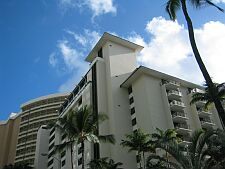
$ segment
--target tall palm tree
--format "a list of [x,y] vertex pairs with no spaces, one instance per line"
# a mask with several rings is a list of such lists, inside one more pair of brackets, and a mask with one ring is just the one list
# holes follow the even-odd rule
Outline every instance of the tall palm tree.
[[85,106],[78,110],[75,110],[71,109],[64,117],[58,119],[58,121],[55,125],[55,127],[59,128],[61,132],[66,134],[68,139],[68,141],[64,143],[57,146],[56,149],[61,149],[67,145],[71,146],[70,147],[71,153],[71,164],[73,169],[73,163],[72,159],[73,153],[73,145],[76,144],[81,144],[82,164],[82,169],[84,169],[84,163],[85,165],[84,159],[85,141],[91,142],[94,143],[99,143],[100,141],[112,143],[114,144],[115,140],[113,135],[96,135],[98,129],[97,125],[109,118],[105,115],[101,114],[96,115],[96,114],[92,112],[90,107]]
[[[138,157],[143,163],[143,168],[145,168],[145,153],[147,152],[151,152],[153,151],[152,142],[150,139],[150,134],[147,134],[143,132],[139,129],[131,134],[129,134],[125,135],[126,139],[121,141],[121,145],[124,147],[129,147],[129,152],[132,151],[136,151],[138,155]],[[142,164],[140,162],[140,168],[142,168]]]
[[[208,144],[209,140],[215,136],[219,136],[219,130],[209,130],[205,131],[201,130],[197,130],[192,134],[191,139],[191,144],[187,147],[186,154],[183,153],[183,151],[177,142],[173,141],[171,141],[166,147],[165,144],[161,144],[159,141],[156,145],[156,148],[161,148],[165,150],[171,155],[172,155],[174,159],[179,163],[177,163],[178,165],[174,168],[181,169],[212,169],[212,166],[209,166],[210,155],[208,149]],[[220,162],[224,162],[224,156],[222,161]],[[223,168],[219,168],[217,169],[221,169]],[[221,132],[224,133],[224,131]]]
[[[175,129],[168,129],[165,131],[162,130],[158,128],[156,128],[156,133],[152,133],[152,138],[153,138],[155,143],[161,142],[159,143],[164,144],[167,146],[167,143],[168,145],[170,141],[180,142],[181,140],[181,138],[179,138],[177,133]],[[169,163],[167,150],[166,152],[166,157],[167,163]]]
[[[225,124],[225,113],[222,105],[218,97],[217,96],[218,91],[216,87],[215,87],[209,74],[202,60],[196,44],[194,33],[194,31],[192,21],[188,13],[186,4],[186,0],[169,0],[167,1],[166,10],[172,20],[175,20],[176,18],[176,13],[181,7],[187,23],[189,36],[190,43],[196,60],[208,86],[210,95],[211,95],[216,108],[223,124],[224,126]],[[194,7],[198,8],[204,5],[210,5],[215,7],[219,10],[223,12],[224,12],[224,10],[216,5],[210,0],[189,0]]]
[[[204,93],[198,92],[197,92],[192,95],[192,99],[190,103],[191,104],[193,104],[199,101],[204,101],[206,102],[205,107],[206,110],[208,110],[208,109],[213,102],[213,99],[210,93],[209,94],[209,89],[207,85],[208,84],[203,85],[206,86],[205,91]],[[214,83],[214,84],[218,91],[217,96],[220,100],[220,101],[224,101],[225,99],[225,83],[221,83],[221,84]]]

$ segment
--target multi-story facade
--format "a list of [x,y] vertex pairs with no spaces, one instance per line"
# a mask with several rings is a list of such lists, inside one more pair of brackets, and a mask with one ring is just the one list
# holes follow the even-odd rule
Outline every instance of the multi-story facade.
[[58,113],[58,111],[60,107],[64,102],[69,94],[53,94],[51,95],[45,96],[34,99],[27,102],[21,105],[21,108],[22,112],[20,113],[21,119],[21,121],[19,127],[18,144],[17,142],[16,152],[15,163],[19,163],[21,162],[28,163],[31,165],[29,166],[34,166],[35,151],[36,149],[37,136],[38,128],[43,125],[45,125],[53,121],[58,118],[59,111]]
[[[107,33],[105,33],[101,38],[87,57],[85,61],[90,62],[90,69],[78,84],[68,97],[62,106],[59,111],[61,117],[65,115],[72,108],[79,108],[85,105],[91,105],[94,112],[103,112],[109,116],[109,120],[99,126],[99,134],[113,134],[117,142],[115,145],[106,144],[102,144],[98,147],[86,142],[85,154],[85,158],[87,162],[95,157],[109,157],[117,161],[122,162],[125,169],[136,169],[139,164],[134,153],[127,153],[127,149],[121,147],[120,143],[126,133],[130,133],[140,128],[146,132],[151,133],[155,132],[156,127],[163,129],[176,128],[178,132],[184,141],[180,144],[188,144],[190,133],[197,128],[222,127],[217,112],[214,110],[207,112],[203,110],[204,103],[200,102],[190,106],[191,95],[198,90],[205,90],[200,86],[180,79],[142,66],[137,68],[136,55],[143,47],[128,41]],[[48,154],[41,162],[45,163],[45,168],[52,169],[56,169],[60,168],[64,169],[71,168],[70,155],[69,149],[64,150],[58,154],[53,154],[54,146],[65,142],[66,138],[65,136],[53,128],[49,132],[45,129],[41,129],[40,133],[48,132],[43,138],[50,141],[42,141],[40,136],[39,148],[47,145],[48,149],[48,153],[44,150],[38,154]],[[74,147],[73,166],[80,169],[82,160],[81,158],[80,145]]]
[[1,121],[0,124],[0,163],[0,169],[2,169],[5,165],[14,164],[14,159],[16,154],[17,136],[18,138],[20,119],[21,121],[20,114],[18,114],[16,115],[11,117],[6,121]]

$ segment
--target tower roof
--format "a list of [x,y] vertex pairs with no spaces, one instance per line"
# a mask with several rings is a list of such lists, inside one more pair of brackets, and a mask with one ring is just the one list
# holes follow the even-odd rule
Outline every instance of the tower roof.
[[85,60],[88,62],[92,62],[96,56],[97,56],[98,52],[104,44],[108,41],[110,41],[121,45],[129,48],[134,50],[135,51],[141,51],[144,47],[129,41],[121,38],[117,36],[113,35],[109,33],[105,32],[103,35],[91,51],[88,55]]

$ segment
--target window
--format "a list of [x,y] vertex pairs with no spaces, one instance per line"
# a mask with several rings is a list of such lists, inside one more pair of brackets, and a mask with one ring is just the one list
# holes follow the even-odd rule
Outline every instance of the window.
[[132,89],[131,85],[128,89],[128,94],[131,94],[132,93]]
[[81,146],[78,150],[78,154],[81,154],[82,153],[82,149]]
[[131,114],[132,116],[135,112],[135,110],[134,106],[131,110]]
[[55,134],[50,138],[49,143],[53,140],[55,139]]
[[48,162],[48,166],[51,166],[49,165],[53,164],[53,159]]
[[140,156],[138,155],[136,155],[136,160],[138,164],[140,161]]
[[61,140],[64,140],[66,138],[67,134],[66,133],[62,135]]
[[78,106],[80,106],[82,103],[82,97],[81,97],[78,102]]
[[67,151],[63,151],[61,154],[61,158],[63,158],[65,156],[66,152]]
[[78,161],[78,166],[82,164],[82,158],[79,158]]
[[50,150],[54,147],[54,141],[53,144],[52,143],[49,147],[49,151]]
[[136,119],[135,117],[132,121],[132,126],[136,125],[137,124]]
[[130,104],[131,105],[134,101],[133,97],[132,96],[129,100]]
[[98,52],[98,57],[104,58],[103,57],[102,47]]
[[50,135],[52,135],[52,134],[55,130],[55,128],[53,127],[50,132]]
[[66,162],[64,159],[61,164],[62,168],[65,164]]

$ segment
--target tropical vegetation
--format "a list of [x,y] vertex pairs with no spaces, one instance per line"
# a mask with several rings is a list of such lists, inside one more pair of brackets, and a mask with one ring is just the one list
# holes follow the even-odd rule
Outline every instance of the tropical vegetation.
[[[166,167],[173,169],[214,169],[212,168],[219,169],[224,169],[225,165],[224,146],[225,148],[225,132],[219,129],[215,130],[198,130],[194,131],[191,137],[191,141],[189,145],[185,147],[183,147],[175,141],[171,141],[167,144],[160,142],[155,143],[155,148],[159,148],[168,152],[173,160],[169,161],[158,155],[152,155],[148,157],[147,164],[148,168],[154,165],[158,168],[162,169]],[[154,160],[154,162],[151,161]]]
[[[168,0],[166,6],[166,10],[172,20],[176,20],[176,15],[177,11],[181,8],[185,17],[187,24],[189,36],[190,43],[196,60],[203,75],[205,79],[206,83],[208,87],[208,90],[214,103],[219,115],[221,119],[223,124],[225,125],[225,112],[221,103],[218,97],[218,90],[213,83],[211,78],[202,60],[199,52],[197,46],[195,39],[194,31],[192,21],[190,17],[187,9],[187,0]],[[220,11],[224,12],[224,10],[215,4],[210,0],[188,0],[188,2],[196,8],[198,9],[203,6],[208,5],[215,7]]]
[[67,139],[67,141],[59,145],[56,145],[55,149],[55,153],[57,151],[62,151],[65,147],[69,147],[70,148],[71,158],[71,163],[72,169],[73,169],[73,162],[74,148],[73,150],[74,145],[76,145],[81,144],[82,164],[82,169],[84,169],[85,161],[84,156],[85,146],[85,142],[98,143],[101,141],[106,142],[113,143],[114,145],[115,141],[115,140],[113,135],[98,135],[98,124],[104,121],[108,118],[105,114],[101,114],[95,115],[97,114],[93,113],[90,107],[84,106],[84,107],[78,110],[71,109],[66,115],[61,118],[60,117],[54,125],[54,127],[58,128],[61,133],[66,135]]
[[142,164],[143,164],[143,168],[145,168],[145,153],[148,152],[152,152],[154,151],[151,142],[152,144],[152,140],[150,138],[150,134],[147,134],[142,131],[143,130],[138,129],[138,130],[130,134],[125,135],[126,139],[121,141],[121,145],[124,147],[128,147],[129,148],[128,152],[135,151],[137,152],[138,161],[140,161],[140,168],[142,168]]
[[13,165],[12,164],[6,165],[2,168],[4,169],[33,169],[33,167],[32,167],[27,163],[22,163]]
[[[209,88],[206,83],[204,86],[206,87],[204,92],[197,92],[192,95],[192,99],[190,103],[191,104],[193,104],[197,102],[202,101],[206,102],[205,105],[205,110],[208,110],[212,104],[213,102],[213,98],[209,91]],[[222,103],[225,99],[225,83],[221,83],[221,84],[214,83],[215,88],[216,87],[218,91],[217,96]]]
[[107,157],[104,158],[96,159],[91,160],[89,164],[90,169],[123,169],[121,168],[119,167],[123,165],[121,162],[117,162],[117,163],[112,159],[110,159]]

